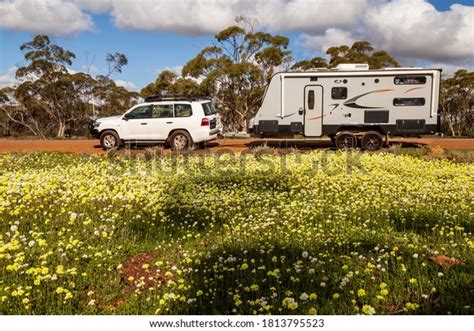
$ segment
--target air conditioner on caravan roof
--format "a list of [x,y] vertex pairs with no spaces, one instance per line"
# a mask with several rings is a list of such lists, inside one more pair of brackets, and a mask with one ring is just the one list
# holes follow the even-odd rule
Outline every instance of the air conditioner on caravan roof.
[[369,65],[367,64],[357,64],[349,63],[346,63],[342,64],[338,64],[335,69],[338,70],[346,70],[350,71],[359,70],[363,71],[364,70],[369,70]]

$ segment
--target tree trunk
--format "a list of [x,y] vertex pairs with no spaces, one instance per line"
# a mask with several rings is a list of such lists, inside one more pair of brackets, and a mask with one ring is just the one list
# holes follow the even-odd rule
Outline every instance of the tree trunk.
[[25,127],[26,128],[35,136],[40,135],[42,135],[40,131],[35,131],[32,127],[31,125],[27,124],[27,120],[23,120],[23,116],[21,116],[21,120],[16,119],[13,115],[12,115],[5,109],[5,113],[11,122],[18,124]]
[[241,123],[239,125],[241,133],[242,132],[247,132],[247,122],[246,118],[242,118],[244,119],[241,119]]
[[58,133],[57,134],[57,138],[63,138],[64,136],[65,131],[66,127],[66,126],[65,122],[61,121],[59,123]]
[[451,120],[446,121],[448,122],[448,127],[451,132],[451,134],[454,138],[456,135],[455,130],[453,124]]

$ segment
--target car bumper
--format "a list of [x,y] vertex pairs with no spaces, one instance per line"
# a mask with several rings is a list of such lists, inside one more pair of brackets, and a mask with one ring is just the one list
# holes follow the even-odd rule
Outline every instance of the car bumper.
[[97,139],[101,138],[100,137],[100,132],[95,128],[90,127],[89,130],[90,134]]
[[214,128],[216,129],[212,129],[209,133],[210,136],[211,134],[211,136],[215,135],[217,136],[220,132],[221,130],[218,128]]
[[202,127],[202,129],[192,132],[192,138],[195,143],[205,142],[208,141],[217,139],[220,132],[219,128],[210,129],[208,128]]

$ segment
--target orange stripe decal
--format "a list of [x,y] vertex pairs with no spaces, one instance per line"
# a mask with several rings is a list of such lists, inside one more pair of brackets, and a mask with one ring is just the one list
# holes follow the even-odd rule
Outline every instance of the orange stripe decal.
[[323,114],[323,115],[310,118],[307,120],[313,120],[320,119],[327,115],[328,114]]
[[406,94],[414,90],[422,89],[422,87],[413,87],[415,88],[411,88],[404,92],[404,94]]

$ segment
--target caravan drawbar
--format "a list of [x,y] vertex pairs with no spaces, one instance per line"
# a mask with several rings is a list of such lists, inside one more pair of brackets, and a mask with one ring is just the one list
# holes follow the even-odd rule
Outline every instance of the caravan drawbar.
[[292,137],[296,136],[313,137],[329,136],[338,148],[342,149],[360,147],[367,150],[378,150],[383,144],[384,135],[418,135],[439,132],[438,107],[441,69],[407,68],[389,68],[377,70],[370,70],[367,64],[342,64],[331,70],[321,70],[309,72],[281,72],[274,75],[267,87],[262,104],[255,117],[250,120],[249,129],[252,134],[263,137]]

